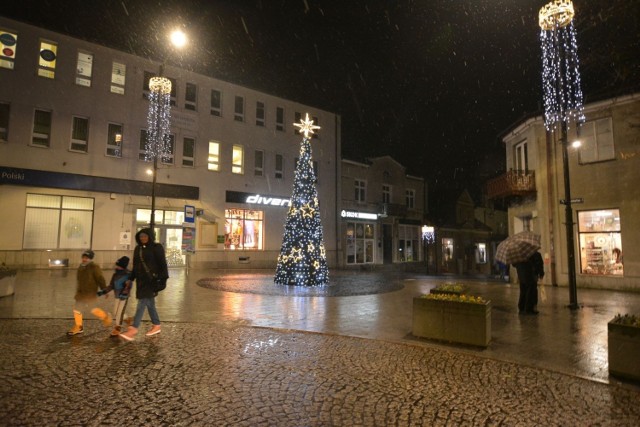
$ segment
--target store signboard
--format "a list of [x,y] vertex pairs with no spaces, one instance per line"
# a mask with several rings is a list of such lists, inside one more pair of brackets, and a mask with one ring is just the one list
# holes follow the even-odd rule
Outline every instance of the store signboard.
[[253,204],[264,206],[274,206],[287,207],[291,206],[291,199],[280,196],[266,195],[251,193],[232,191],[226,191],[226,202],[230,203]]
[[189,223],[195,223],[195,214],[196,216],[195,206],[191,205],[185,205],[184,209],[185,215],[185,217],[184,222]]
[[378,216],[377,214],[373,213],[360,212],[356,211],[342,210],[339,215],[343,218],[360,219],[377,220]]

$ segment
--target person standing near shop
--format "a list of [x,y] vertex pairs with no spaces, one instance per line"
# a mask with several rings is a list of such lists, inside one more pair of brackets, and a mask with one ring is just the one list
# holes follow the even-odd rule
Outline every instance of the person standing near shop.
[[544,265],[542,255],[537,251],[523,262],[513,264],[516,269],[520,286],[520,294],[518,304],[519,314],[531,314],[536,315],[539,313],[536,307],[538,300],[537,282],[544,277]]
[[119,336],[128,341],[134,340],[146,309],[148,311],[153,326],[145,335],[152,336],[161,333],[160,319],[155,304],[155,298],[158,292],[165,288],[168,277],[168,268],[164,249],[162,245],[154,241],[153,232],[150,228],[139,230],[135,237],[137,244],[133,254],[133,268],[130,277],[130,281],[136,280],[136,296],[138,302],[132,326],[124,333]]

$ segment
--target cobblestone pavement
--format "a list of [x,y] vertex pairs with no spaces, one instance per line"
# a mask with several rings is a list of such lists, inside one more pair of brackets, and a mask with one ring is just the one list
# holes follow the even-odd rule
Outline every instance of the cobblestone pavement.
[[203,425],[222,426],[460,426],[491,425],[516,426],[540,425],[551,426],[637,426],[640,421],[640,391],[515,364],[439,348],[323,334],[243,326],[231,322],[209,323],[164,323],[162,334],[128,343],[110,337],[98,321],[88,321],[85,335],[70,338],[64,335],[69,320],[29,319],[1,319],[0,324],[0,351],[3,361],[0,371],[0,424],[4,426],[77,425],[161,426]]

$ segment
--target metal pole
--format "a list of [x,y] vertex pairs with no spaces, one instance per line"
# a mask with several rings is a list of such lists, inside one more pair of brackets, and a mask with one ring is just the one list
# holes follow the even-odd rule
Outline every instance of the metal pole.
[[155,231],[155,200],[157,173],[157,155],[158,154],[154,155],[153,170],[152,182],[151,201],[151,207],[150,226],[151,232],[154,233]]
[[565,212],[566,230],[568,273],[570,300],[568,308],[575,309],[579,308],[577,300],[576,269],[575,271],[575,251],[573,227],[573,214],[571,200],[569,165],[568,153],[567,130],[567,123],[562,119],[561,126],[561,141],[563,152],[563,164],[565,199]]

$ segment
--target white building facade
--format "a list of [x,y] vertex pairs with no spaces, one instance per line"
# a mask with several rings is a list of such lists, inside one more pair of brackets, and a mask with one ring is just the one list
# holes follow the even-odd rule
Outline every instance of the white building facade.
[[[576,128],[570,129],[568,141],[580,140],[581,147],[568,149],[570,185],[573,212],[576,272],[576,286],[636,291],[640,289],[640,249],[634,240],[640,231],[640,147],[640,93],[585,105],[586,121],[576,134]],[[534,117],[518,125],[504,139],[508,169],[506,174],[488,183],[489,197],[509,199],[509,235],[529,229],[541,235],[547,284],[568,285],[568,277],[564,198],[565,194],[562,146],[556,134],[546,132],[542,117]]]
[[[47,267],[57,259],[75,264],[82,250],[92,247],[100,264],[109,265],[133,249],[135,232],[150,223],[152,163],[145,161],[149,78],[159,73],[161,64],[105,47],[0,17],[0,213],[0,263],[28,268]],[[321,129],[311,139],[328,263],[335,266],[340,163],[340,117],[332,113],[171,66],[165,66],[163,75],[172,81],[171,152],[158,161],[156,193],[156,235],[165,246],[170,264],[205,268],[274,267],[280,249],[289,200],[293,186],[293,174],[302,138],[293,124],[307,113]]]

